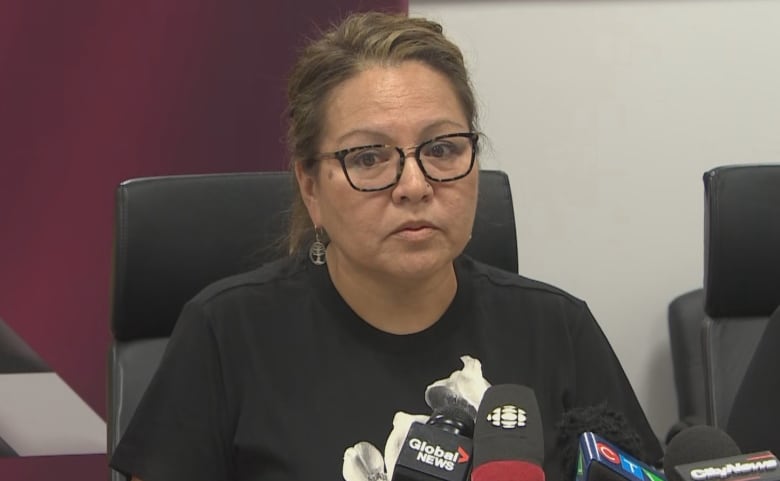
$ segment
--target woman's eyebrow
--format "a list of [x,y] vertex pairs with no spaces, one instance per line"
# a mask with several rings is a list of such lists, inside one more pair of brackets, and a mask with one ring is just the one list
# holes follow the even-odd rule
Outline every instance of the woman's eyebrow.
[[[336,142],[339,146],[345,143],[352,137],[359,137],[373,139],[377,139],[375,143],[393,144],[392,136],[388,135],[382,130],[370,128],[358,128],[349,131],[337,138]],[[468,130],[468,127],[459,122],[448,119],[441,119],[432,122],[420,130],[420,136],[419,141],[423,141],[442,133],[440,129],[444,127],[452,127],[461,130]],[[368,141],[369,144],[374,141]]]

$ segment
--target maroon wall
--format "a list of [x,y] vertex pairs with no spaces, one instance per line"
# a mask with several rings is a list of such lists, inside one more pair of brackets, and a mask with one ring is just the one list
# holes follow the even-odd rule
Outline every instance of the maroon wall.
[[[6,0],[0,3],[0,316],[99,414],[105,418],[105,358],[108,342],[109,289],[114,189],[122,179],[163,174],[285,169],[286,163],[283,141],[284,78],[303,36],[352,10],[378,8],[406,11],[406,0],[141,0],[122,2],[99,0]],[[107,480],[105,456],[0,458],[0,478],[10,480]]]

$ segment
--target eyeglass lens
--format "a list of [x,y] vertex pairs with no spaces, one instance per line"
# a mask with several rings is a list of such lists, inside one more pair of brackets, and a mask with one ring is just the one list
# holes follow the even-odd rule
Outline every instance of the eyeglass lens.
[[[369,190],[386,188],[396,183],[400,175],[401,165],[406,155],[400,148],[389,146],[367,146],[351,150],[344,155],[343,162],[346,173],[355,188]],[[470,134],[455,134],[436,138],[421,144],[415,149],[415,156],[421,164],[426,177],[436,181],[454,180],[467,174],[472,167],[474,137]]]

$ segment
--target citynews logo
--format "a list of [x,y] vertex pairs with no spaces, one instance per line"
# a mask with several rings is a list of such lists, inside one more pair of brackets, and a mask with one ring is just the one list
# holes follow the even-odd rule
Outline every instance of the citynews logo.
[[408,444],[412,450],[417,451],[416,460],[434,467],[448,471],[453,471],[457,464],[467,463],[470,458],[468,452],[458,445],[457,451],[449,451],[438,445],[432,446],[425,441],[415,438],[411,438]]
[[748,462],[738,462],[730,463],[720,466],[714,466],[692,469],[689,474],[694,481],[703,481],[713,479],[724,479],[734,475],[740,475],[757,473],[774,470],[778,468],[778,460],[773,457],[769,459]]

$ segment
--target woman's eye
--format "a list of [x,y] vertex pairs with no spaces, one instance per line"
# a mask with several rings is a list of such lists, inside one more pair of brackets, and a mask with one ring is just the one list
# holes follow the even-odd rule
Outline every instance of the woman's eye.
[[359,168],[370,168],[387,161],[387,154],[383,155],[381,151],[373,150],[367,150],[365,151],[360,151],[353,153],[353,155],[348,158],[348,167]]
[[440,158],[445,158],[457,154],[457,147],[450,142],[443,142],[435,142],[429,145],[425,150],[424,155],[431,157]]
[[366,167],[371,167],[377,163],[377,158],[375,154],[371,153],[364,153],[360,154],[356,160],[356,162],[359,166]]

